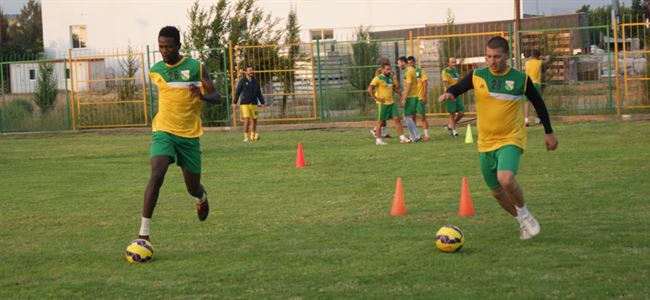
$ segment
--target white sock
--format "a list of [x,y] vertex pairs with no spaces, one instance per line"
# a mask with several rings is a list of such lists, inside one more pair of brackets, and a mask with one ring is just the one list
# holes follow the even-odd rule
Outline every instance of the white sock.
[[402,141],[408,140],[403,134],[401,135],[400,136],[400,140],[404,140]]
[[203,202],[207,199],[207,194],[204,190],[203,193],[203,194],[201,198],[197,198],[198,202],[202,203]]
[[515,205],[515,209],[516,207],[518,217],[522,218],[528,216],[529,214],[529,212],[525,204],[524,205],[524,206],[520,208]]
[[424,129],[424,134],[427,138],[429,135],[429,130],[428,129]]
[[381,143],[382,141],[382,139],[380,138],[376,138],[376,143]]
[[525,117],[525,123],[529,123],[529,121],[528,117]]
[[419,133],[416,125],[412,118],[406,117],[405,120],[406,118],[407,127],[411,138],[413,139],[419,136]]
[[151,218],[147,218],[143,217],[141,219],[141,226],[140,230],[139,235],[148,236],[150,235],[150,226]]
[[452,134],[455,135],[457,134],[457,131],[456,130],[452,130]]

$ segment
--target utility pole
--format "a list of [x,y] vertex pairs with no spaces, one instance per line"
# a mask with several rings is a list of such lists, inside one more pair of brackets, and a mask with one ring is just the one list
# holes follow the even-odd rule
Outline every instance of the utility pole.
[[521,13],[521,9],[520,0],[514,0],[515,7],[515,11],[514,42],[513,44],[515,49],[513,49],[513,55],[515,55],[515,62],[516,68],[521,69],[520,55],[519,54],[521,49],[520,36],[519,32],[521,29],[521,18],[520,20]]

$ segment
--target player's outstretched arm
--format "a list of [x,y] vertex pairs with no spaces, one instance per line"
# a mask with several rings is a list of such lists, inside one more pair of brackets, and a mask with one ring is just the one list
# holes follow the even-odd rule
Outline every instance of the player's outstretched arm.
[[195,86],[191,87],[194,95],[204,101],[211,103],[219,103],[221,100],[221,96],[217,92],[213,82],[205,67],[203,65],[201,68],[201,80],[202,86],[205,91],[204,95],[199,88]]
[[558,143],[556,138],[553,133],[553,130],[551,126],[550,119],[547,109],[541,97],[534,86],[531,79],[527,77],[526,84],[526,90],[525,94],[533,105],[542,124],[543,124],[545,132],[545,144],[548,151],[552,151],[557,149]]

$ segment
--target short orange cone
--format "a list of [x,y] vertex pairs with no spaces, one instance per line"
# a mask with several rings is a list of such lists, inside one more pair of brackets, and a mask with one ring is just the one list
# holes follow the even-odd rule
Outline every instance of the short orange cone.
[[460,216],[474,216],[475,214],[475,210],[474,210],[470,194],[470,192],[468,184],[466,177],[463,177],[462,182],[461,194],[460,199],[460,204],[458,214]]
[[300,144],[299,142],[296,157],[295,166],[298,168],[303,168],[305,167],[305,163],[303,150],[301,142]]
[[404,199],[404,194],[402,185],[402,181],[401,177],[398,177],[397,179],[394,197],[393,205],[391,211],[391,215],[394,216],[405,216],[406,214],[406,209]]

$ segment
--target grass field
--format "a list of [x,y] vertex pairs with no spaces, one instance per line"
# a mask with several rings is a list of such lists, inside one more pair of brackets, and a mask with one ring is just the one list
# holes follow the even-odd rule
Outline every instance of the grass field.
[[[149,133],[90,133],[13,136],[0,136],[0,299],[49,298],[370,298],[514,299],[539,298],[649,298],[650,292],[650,122],[615,122],[603,123],[555,124],[560,149],[548,153],[543,147],[543,128],[530,128],[528,148],[522,159],[518,179],[523,186],[528,205],[542,225],[542,233],[530,241],[519,241],[516,221],[499,208],[480,177],[476,147],[451,139],[442,129],[433,128],[433,142],[405,145],[375,146],[367,129],[264,132],[260,143],[242,144],[240,133],[207,133],[202,140],[204,172],[202,178],[211,198],[211,216],[204,222],[197,221],[193,198],[186,194],[179,167],[170,168],[153,218],[152,238],[156,253],[152,263],[131,266],[124,259],[125,247],[138,233],[144,188],[151,170],[148,159]],[[434,249],[434,232],[445,224],[457,225],[466,233],[466,246],[457,254],[443,254]],[[397,176],[403,177],[408,216],[395,218],[389,215]],[[468,177],[476,217],[457,217],[462,176]],[[297,143],[302,141],[308,168],[293,168]]]

